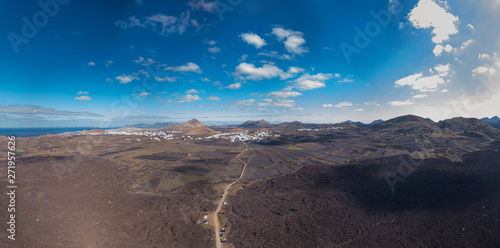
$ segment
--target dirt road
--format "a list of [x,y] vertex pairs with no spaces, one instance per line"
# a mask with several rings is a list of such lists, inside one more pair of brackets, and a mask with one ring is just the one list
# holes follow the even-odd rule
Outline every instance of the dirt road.
[[247,167],[247,162],[245,162],[239,159],[239,156],[243,154],[244,152],[248,151],[248,146],[246,145],[244,146],[246,147],[236,158],[244,164],[242,171],[239,178],[226,186],[223,192],[223,194],[219,201],[217,208],[214,212],[213,214],[214,226],[216,238],[216,248],[222,248],[222,244],[220,241],[220,226],[221,226],[218,218],[218,214],[221,210],[224,202],[227,196],[228,190],[236,183],[237,183],[243,179],[245,175]]

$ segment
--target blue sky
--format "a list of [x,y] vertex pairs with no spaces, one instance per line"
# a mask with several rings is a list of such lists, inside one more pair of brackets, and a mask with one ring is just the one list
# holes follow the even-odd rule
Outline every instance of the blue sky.
[[42,0],[38,1],[5,1],[0,4],[1,19],[0,60],[0,127],[33,126],[117,126],[130,123],[181,121],[196,118],[208,123],[233,122],[262,119],[272,122],[295,121],[329,123],[350,120],[368,122],[377,119],[386,119],[405,114],[414,114],[439,120],[455,116],[490,117],[499,114],[500,96],[498,75],[500,71],[500,31],[495,25],[499,23],[500,0],[469,1],[465,0],[363,1],[301,1],[225,0],[157,1],[153,0],[105,1]]

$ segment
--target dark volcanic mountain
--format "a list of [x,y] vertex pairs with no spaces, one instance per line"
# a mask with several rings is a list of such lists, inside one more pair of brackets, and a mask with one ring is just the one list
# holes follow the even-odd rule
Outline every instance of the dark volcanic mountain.
[[489,124],[495,124],[500,121],[500,118],[497,116],[495,116],[490,118],[486,117],[481,119],[480,120],[485,122]]
[[349,123],[357,126],[360,127],[368,126],[370,124],[366,124],[358,121],[354,122],[350,120],[346,121],[341,123]]
[[265,127],[265,128],[273,126],[270,123],[262,119],[263,120],[253,121],[247,121],[244,123],[238,126],[238,127],[247,128],[258,128]]
[[184,123],[170,126],[164,129],[164,130],[169,131],[186,131],[192,129],[201,127],[205,127],[206,125],[196,119],[192,119]]
[[418,116],[412,115],[406,115],[398,117],[385,121],[370,126],[370,129],[374,131],[385,131],[399,133],[414,133],[422,131],[426,133],[435,131],[439,131],[439,127],[431,120],[423,118]]
[[295,127],[300,127],[304,125],[304,123],[298,121],[294,121],[292,122],[284,122],[278,125],[279,126]]
[[376,120],[373,121],[368,125],[372,125],[377,124],[383,122],[383,120],[381,119]]
[[202,135],[215,134],[220,133],[209,128],[204,124],[195,118],[184,123],[176,125],[173,125],[163,129],[165,131],[182,131],[186,135]]
[[441,129],[446,130],[446,129],[454,131],[485,131],[494,132],[495,130],[490,125],[485,122],[475,118],[471,118],[455,117],[456,118],[449,119],[442,121],[438,122],[437,124]]

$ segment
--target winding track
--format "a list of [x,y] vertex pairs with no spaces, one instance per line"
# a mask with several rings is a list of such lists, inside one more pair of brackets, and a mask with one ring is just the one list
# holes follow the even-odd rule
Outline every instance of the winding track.
[[216,243],[216,248],[222,248],[222,244],[220,241],[220,236],[219,238],[220,232],[220,223],[218,218],[218,214],[221,210],[224,202],[227,196],[227,193],[230,188],[236,183],[237,183],[243,179],[245,175],[247,167],[247,162],[242,161],[239,157],[241,155],[245,152],[248,151],[248,145],[245,145],[246,148],[239,154],[236,158],[244,164],[242,171],[239,178],[233,182],[227,185],[223,192],[223,195],[218,204],[218,208],[214,211],[213,215]]

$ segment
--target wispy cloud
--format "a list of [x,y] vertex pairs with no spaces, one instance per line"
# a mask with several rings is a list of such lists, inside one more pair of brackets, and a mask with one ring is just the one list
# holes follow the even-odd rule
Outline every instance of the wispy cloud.
[[232,90],[236,89],[240,89],[242,86],[243,85],[239,82],[232,84],[225,87],[224,88],[232,89]]
[[184,92],[187,94],[197,94],[201,92],[195,89],[191,89]]
[[163,77],[155,76],[155,78],[154,79],[159,82],[163,82],[167,81],[170,82],[174,82],[178,79],[175,77],[169,77],[167,76]]
[[260,107],[266,107],[285,108],[290,108],[295,106],[295,101],[291,99],[275,99],[277,100],[269,99],[263,99],[262,102],[257,103],[257,106]]
[[66,116],[76,116],[99,117],[103,116],[95,113],[87,112],[68,111],[64,111],[56,110],[51,108],[47,108],[35,105],[0,105],[0,114],[27,115],[43,115]]
[[190,62],[189,62],[185,65],[178,66],[172,67],[167,67],[163,70],[168,70],[180,72],[189,72],[202,73],[202,72],[200,68],[197,64]]
[[142,92],[136,95],[137,98],[144,97],[151,95],[151,93],[149,92]]
[[186,103],[196,101],[200,101],[203,99],[197,95],[188,94],[184,96],[183,96],[182,100],[176,102],[181,103]]
[[411,105],[415,103],[409,100],[405,100],[407,101],[394,101],[388,102],[389,105],[394,106],[402,106]]
[[184,11],[178,17],[166,15],[161,13],[139,19],[134,16],[130,16],[127,20],[124,21],[120,20],[115,22],[115,25],[123,29],[127,29],[133,27],[151,28],[155,32],[163,36],[168,36],[176,33],[180,35],[186,32],[189,27],[193,27],[197,31],[201,29],[204,26],[195,19],[191,19],[191,11]]
[[305,70],[298,67],[290,67],[288,71],[285,72],[276,66],[271,64],[265,64],[261,67],[257,67],[253,64],[243,62],[238,65],[235,70],[234,74],[243,78],[247,80],[258,80],[269,79],[273,78],[278,77],[283,80],[290,78]]
[[115,78],[120,81],[118,82],[121,84],[127,84],[133,81],[134,80],[139,80],[139,78],[135,76],[131,75],[124,75],[126,74],[118,76]]
[[353,105],[351,102],[347,102],[348,101],[344,102],[340,102],[337,104],[333,106],[336,108],[342,108],[349,107]]
[[217,101],[222,101],[219,97],[215,96],[211,96],[207,98],[208,100]]
[[89,96],[79,96],[81,97],[76,97],[73,99],[80,101],[90,101],[93,99]]
[[209,53],[217,53],[221,51],[222,50],[218,47],[209,47],[208,50]]

